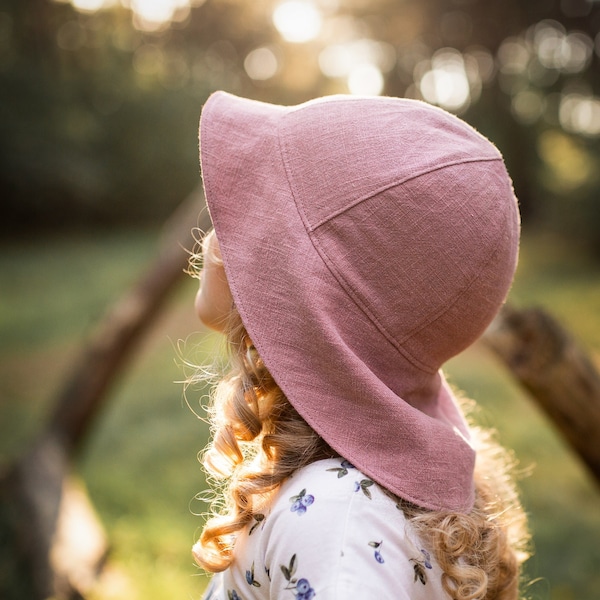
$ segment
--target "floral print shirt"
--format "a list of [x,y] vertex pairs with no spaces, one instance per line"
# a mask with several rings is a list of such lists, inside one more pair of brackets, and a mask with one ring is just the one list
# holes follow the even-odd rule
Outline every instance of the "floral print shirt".
[[314,463],[299,470],[282,485],[268,510],[254,516],[253,521],[240,533],[235,546],[235,560],[227,570],[214,576],[203,600],[346,600],[350,598],[381,600],[450,600],[441,585],[441,571],[426,549],[420,545],[396,502],[375,483],[343,459],[326,459]]

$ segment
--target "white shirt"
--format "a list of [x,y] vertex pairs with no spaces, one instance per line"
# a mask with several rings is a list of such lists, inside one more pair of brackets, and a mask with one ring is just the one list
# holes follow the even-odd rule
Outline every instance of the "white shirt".
[[235,546],[235,560],[227,570],[214,576],[203,600],[347,600],[351,598],[382,600],[448,600],[449,596],[442,590],[440,569],[427,551],[422,548],[402,512],[391,498],[376,484],[343,459],[325,459],[299,470],[283,484],[265,514],[255,515],[254,521],[241,531]]

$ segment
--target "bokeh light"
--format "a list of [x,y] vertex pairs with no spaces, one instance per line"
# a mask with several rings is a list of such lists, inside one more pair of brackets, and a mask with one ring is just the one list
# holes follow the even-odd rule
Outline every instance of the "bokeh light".
[[537,149],[540,157],[547,167],[546,176],[544,180],[546,186],[555,191],[564,193],[573,191],[586,184],[595,173],[595,163],[577,139],[557,130],[551,129],[543,132],[538,139]]
[[321,72],[329,78],[345,79],[348,90],[353,94],[364,95],[378,95],[382,93],[385,83],[384,74],[392,70],[396,63],[396,50],[389,44],[370,39],[364,38],[326,46],[319,54],[318,61]]
[[520,122],[527,125],[535,123],[543,114],[546,107],[546,102],[543,95],[537,90],[531,89],[525,89],[515,94],[512,98],[511,105],[511,111],[514,117]]
[[119,3],[132,11],[134,27],[143,31],[157,31],[165,29],[172,23],[185,21],[189,15],[191,7],[195,7],[203,4],[205,0],[55,0],[65,2],[70,2],[73,7],[82,12],[93,13],[113,6]]
[[488,49],[476,46],[468,49],[465,53],[466,60],[472,75],[482,83],[488,83],[492,81],[497,71],[494,57]]
[[467,72],[463,55],[455,49],[449,48],[443,48],[435,53],[430,61],[426,61],[417,66],[417,72],[418,86],[422,96],[426,101],[454,112],[459,112],[467,108],[471,101],[471,86]]
[[276,28],[284,39],[289,42],[298,43],[307,42],[316,38],[319,34],[322,24],[322,19],[321,14],[316,6],[308,0],[285,0],[278,4],[273,12],[273,22]]
[[352,70],[360,66],[369,65],[375,66],[382,72],[389,72],[395,64],[396,60],[395,50],[391,45],[368,39],[361,39],[342,43],[328,45],[321,52],[318,58],[319,66],[323,74],[331,78],[343,78],[348,77]]
[[362,95],[380,95],[384,87],[384,80],[383,75],[379,69],[374,64],[363,64],[352,69],[347,78],[347,85],[351,94]]
[[563,25],[555,21],[545,20],[534,26],[531,30],[531,35],[537,57],[541,65],[548,69],[555,69],[565,73],[577,73],[586,69],[593,55],[594,42],[587,34],[580,32],[567,33]]
[[521,74],[526,71],[531,57],[531,49],[524,39],[516,37],[509,37],[500,45],[497,54],[500,72],[508,75]]
[[162,29],[166,27],[173,21],[180,21],[185,20],[189,14],[190,6],[189,0],[128,0],[129,6],[133,12],[134,16],[134,25],[139,29],[147,31],[154,31]]
[[589,95],[585,95],[577,93],[569,93],[562,96],[559,108],[559,118],[561,126],[567,131],[588,136],[600,136],[600,99]]
[[77,9],[83,12],[95,12],[101,9],[115,4],[115,0],[71,0],[71,4]]
[[246,57],[244,61],[244,68],[248,76],[255,81],[265,81],[275,76],[280,69],[280,60],[278,57],[279,53],[276,48],[268,46],[264,46],[252,50]]

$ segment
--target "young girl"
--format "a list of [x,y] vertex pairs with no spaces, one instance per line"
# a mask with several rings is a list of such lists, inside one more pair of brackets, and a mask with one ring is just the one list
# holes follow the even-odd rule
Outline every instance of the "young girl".
[[236,600],[265,599],[517,599],[520,567],[525,557],[525,518],[507,471],[505,455],[477,430],[468,427],[439,367],[479,337],[505,300],[517,261],[519,218],[511,183],[497,148],[459,119],[422,102],[390,98],[329,97],[292,107],[270,105],[218,92],[207,101],[200,121],[201,163],[207,202],[215,229],[203,241],[203,267],[195,307],[203,323],[227,334],[233,370],[216,386],[212,411],[213,440],[204,458],[209,474],[226,479],[222,498],[193,550],[198,565],[215,574],[205,598]]

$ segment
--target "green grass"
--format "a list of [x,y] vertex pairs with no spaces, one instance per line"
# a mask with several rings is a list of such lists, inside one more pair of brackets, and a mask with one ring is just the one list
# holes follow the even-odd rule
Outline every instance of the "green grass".
[[[194,514],[207,509],[192,498],[206,486],[196,455],[207,443],[207,426],[193,415],[182,396],[182,385],[174,383],[184,377],[176,344],[197,329],[192,309],[194,282],[190,281],[179,290],[166,312],[153,327],[142,348],[115,387],[76,465],[109,536],[112,548],[106,576],[94,595],[95,600],[164,600],[198,598],[206,582],[194,566],[189,551],[203,520]],[[106,309],[136,279],[155,254],[156,232],[116,232],[102,236],[26,241],[1,247],[0,259],[0,466],[9,462],[26,444],[43,421],[82,344]],[[501,442],[514,449],[522,468],[531,473],[522,480],[523,495],[535,537],[536,554],[528,566],[528,576],[539,580],[528,590],[531,600],[596,600],[600,586],[600,493],[594,483],[542,413],[483,346],[476,345],[449,363],[447,370],[452,382],[481,404],[480,420],[497,428]],[[551,311],[590,349],[600,349],[600,266],[553,240],[540,237],[525,241],[511,301],[520,306],[541,304]],[[189,337],[182,352],[185,357],[204,363],[216,345],[215,337],[196,334]],[[187,398],[195,411],[207,390],[190,391]]]

